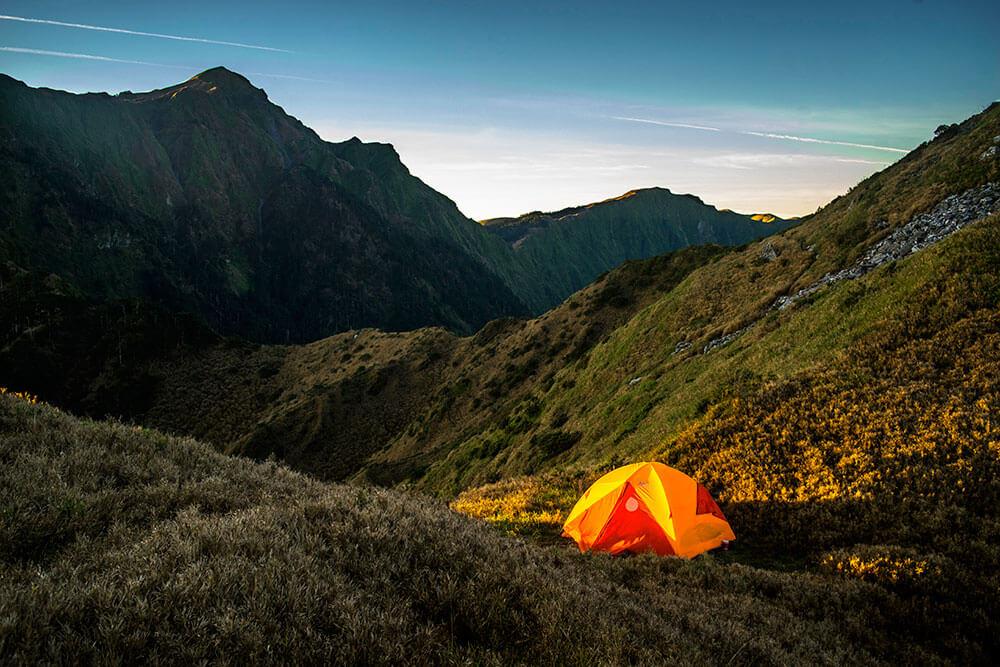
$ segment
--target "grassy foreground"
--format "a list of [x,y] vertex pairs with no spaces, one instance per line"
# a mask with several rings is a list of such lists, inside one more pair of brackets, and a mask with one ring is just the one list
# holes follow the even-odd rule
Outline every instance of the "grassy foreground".
[[47,661],[315,661],[453,663],[863,663],[885,660],[917,661],[935,657],[918,644],[899,640],[905,631],[896,597],[873,583],[821,573],[782,573],[706,558],[694,560],[581,556],[567,546],[545,548],[503,535],[434,501],[391,491],[320,483],[275,464],[228,458],[199,443],[114,423],[81,421],[48,406],[0,394],[0,644],[0,661],[8,664]]

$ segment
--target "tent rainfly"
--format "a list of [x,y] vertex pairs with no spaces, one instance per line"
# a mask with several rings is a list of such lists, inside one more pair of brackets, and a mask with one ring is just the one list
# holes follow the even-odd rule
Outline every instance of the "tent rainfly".
[[563,526],[563,536],[575,539],[581,551],[595,550],[613,553],[652,551],[660,555],[673,555],[690,558],[735,539],[735,535],[722,512],[705,487],[679,471],[657,462],[644,462],[621,467],[606,474],[596,481],[577,502]]

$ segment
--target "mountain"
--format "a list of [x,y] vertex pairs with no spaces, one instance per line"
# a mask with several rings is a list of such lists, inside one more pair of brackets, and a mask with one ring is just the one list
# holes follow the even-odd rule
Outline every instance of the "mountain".
[[499,218],[483,221],[484,227],[511,245],[520,260],[532,272],[543,275],[546,291],[533,299],[525,297],[537,313],[559,304],[569,294],[584,287],[609,268],[617,266],[626,260],[651,257],[692,245],[712,244],[737,246],[786,229],[797,221],[784,221],[771,216],[747,216],[715,209],[692,195],[676,195],[664,188],[650,188],[631,191],[613,199],[549,213],[534,212],[515,218]]
[[[862,183],[796,227],[742,248],[694,247],[653,259],[626,263],[533,320],[499,319],[466,338],[436,327],[397,334],[368,329],[344,333],[304,346],[264,346],[224,339],[147,305],[98,303],[51,278],[9,268],[0,287],[0,309],[8,325],[0,352],[0,370],[13,387],[30,389],[63,406],[95,416],[116,414],[173,432],[192,434],[230,452],[264,458],[273,453],[296,467],[333,480],[359,475],[387,485],[407,481],[446,495],[495,480],[569,465],[594,466],[660,451],[727,397],[793,378],[797,373],[837,358],[917,307],[956,272],[972,285],[982,284],[984,249],[961,244],[957,226],[985,217],[996,207],[997,164],[987,151],[1000,131],[1000,107],[994,106]],[[932,267],[906,272],[901,268],[937,257]],[[906,252],[943,242],[947,254],[932,247],[909,257]],[[962,257],[967,269],[957,269],[953,256]]]
[[72,95],[44,89],[34,90],[8,77],[0,77],[0,166],[4,184],[0,212],[6,224],[0,256],[25,268],[58,275],[88,294],[103,299],[143,297],[202,316],[213,328],[259,340],[308,340],[353,327],[375,325],[390,329],[408,329],[434,324],[470,332],[492,317],[526,313],[525,307],[478,252],[490,250],[479,228],[461,215],[451,202],[410,175],[390,145],[326,142],[266,99],[266,94],[238,75],[218,67],[171,88],[145,93]]
[[[620,219],[610,210],[601,221],[552,235],[546,249],[523,254],[460,213],[454,203],[410,174],[390,145],[358,141],[328,143],[268,100],[267,95],[238,74],[216,67],[178,85],[146,93],[76,95],[28,86],[0,74],[0,218],[4,223],[0,259],[32,272],[55,275],[97,300],[145,298],[173,311],[194,313],[219,332],[265,342],[304,342],[356,327],[408,330],[434,325],[469,334],[491,319],[539,313],[626,258],[643,257],[690,242],[740,243],[778,229],[740,216],[715,213],[721,222],[706,236],[691,232],[692,221],[652,205],[646,219],[623,208]],[[715,220],[708,207],[699,207],[697,220]]]

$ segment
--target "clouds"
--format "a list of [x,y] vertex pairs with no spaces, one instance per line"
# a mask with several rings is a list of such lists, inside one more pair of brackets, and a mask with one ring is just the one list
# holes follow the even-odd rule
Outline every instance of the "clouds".
[[710,135],[728,138],[724,146],[710,147],[697,143],[690,145],[656,145],[649,142],[626,143],[592,133],[581,135],[498,127],[479,128],[442,125],[434,128],[388,124],[373,125],[346,117],[342,120],[316,119],[309,123],[326,139],[336,141],[355,135],[365,140],[390,141],[413,174],[455,200],[462,212],[477,219],[516,215],[533,210],[554,210],[617,196],[632,189],[655,186],[666,187],[677,193],[693,193],[712,205],[749,213],[767,211],[785,217],[810,213],[887,163],[876,159],[792,151],[763,151],[743,144],[760,142],[731,132]]
[[835,163],[865,165],[881,167],[889,166],[890,162],[825,155],[798,153],[724,153],[692,158],[693,163],[714,168],[746,170],[801,167],[805,168],[821,168],[824,164]]
[[69,28],[114,33],[179,41],[218,45],[273,52],[292,53],[290,50],[260,45],[211,39],[141,31],[52,20],[5,15],[0,15],[0,20],[39,24]]
[[741,131],[742,134],[766,138],[828,145],[833,145],[867,149],[905,154],[910,150],[891,147],[865,144],[842,141],[820,139],[781,134],[750,131]]

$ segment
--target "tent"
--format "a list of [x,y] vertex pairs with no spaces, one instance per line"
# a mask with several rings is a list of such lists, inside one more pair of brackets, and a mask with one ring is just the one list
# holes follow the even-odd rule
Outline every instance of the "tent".
[[690,558],[736,538],[723,514],[705,487],[679,471],[657,462],[643,462],[622,467],[608,473],[597,480],[577,502],[563,526],[563,536],[574,539],[582,551],[592,550],[607,551],[611,553],[653,551],[661,555],[674,555]]

